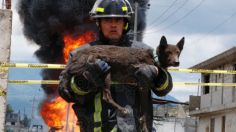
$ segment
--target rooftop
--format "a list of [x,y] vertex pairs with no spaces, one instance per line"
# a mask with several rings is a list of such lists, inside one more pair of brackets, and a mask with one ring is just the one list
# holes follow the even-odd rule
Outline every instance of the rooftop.
[[213,57],[202,62],[191,67],[191,68],[196,69],[212,69],[216,68],[225,64],[233,63],[236,62],[236,47],[234,47],[224,52]]

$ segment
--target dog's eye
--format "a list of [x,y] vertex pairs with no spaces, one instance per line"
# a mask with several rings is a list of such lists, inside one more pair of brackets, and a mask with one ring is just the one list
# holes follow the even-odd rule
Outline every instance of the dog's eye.
[[171,53],[173,52],[167,51],[165,52],[169,55],[173,54]]

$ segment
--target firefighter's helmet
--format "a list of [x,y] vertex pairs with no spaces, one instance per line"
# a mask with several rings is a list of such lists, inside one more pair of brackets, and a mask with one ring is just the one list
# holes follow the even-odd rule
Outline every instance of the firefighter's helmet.
[[90,10],[90,15],[92,18],[97,20],[103,18],[125,18],[126,23],[124,29],[124,33],[126,33],[128,32],[130,28],[129,23],[130,23],[130,19],[129,19],[133,13],[132,7],[128,1],[129,0],[97,0],[94,5],[91,11]]
[[90,12],[91,17],[95,19],[102,18],[116,17],[129,18],[131,17],[131,15],[133,12],[132,8],[130,4],[127,0],[97,0],[94,5],[91,11]]

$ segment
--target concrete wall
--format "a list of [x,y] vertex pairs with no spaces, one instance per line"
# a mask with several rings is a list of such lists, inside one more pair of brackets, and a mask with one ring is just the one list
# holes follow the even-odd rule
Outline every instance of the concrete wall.
[[235,132],[236,128],[236,109],[230,112],[226,112],[218,115],[210,116],[200,117],[199,122],[197,129],[197,132],[207,132],[206,130],[208,127],[210,131],[210,121],[213,117],[215,119],[214,132],[222,132],[222,117],[225,116],[225,132]]
[[211,95],[210,94],[206,94],[201,96],[201,100],[200,109],[210,107],[211,105]]
[[154,121],[154,125],[153,126],[156,130],[156,132],[185,132],[184,128],[184,124],[183,124],[179,121],[173,122],[175,121],[157,121],[159,122]]
[[[236,101],[236,92],[235,87],[219,87],[211,86],[210,89],[210,93],[206,94],[203,94],[203,92],[200,93],[202,93],[201,98],[201,103],[200,108],[205,108],[214,106],[218,106],[224,104],[228,104],[232,103]],[[234,75],[230,74],[210,74],[210,82],[223,83],[233,83],[233,79]],[[232,64],[227,64],[225,65],[220,67],[217,69],[226,70],[234,70],[234,68]],[[203,91],[203,88],[202,89]]]
[[226,118],[226,127],[225,132],[235,132],[236,128],[236,110],[233,112],[227,113]]
[[[228,87],[224,87],[223,102],[224,104],[231,103],[232,103],[233,99],[232,92],[233,92],[233,88],[231,87],[226,88]],[[233,81],[233,75],[227,74],[225,74],[224,77],[224,83],[232,83]],[[226,65],[225,68],[227,70],[233,70],[233,66],[231,65]]]
[[[205,111],[201,114],[203,114],[206,112],[210,112],[210,113],[206,115],[200,115],[199,119],[199,123],[197,128],[197,132],[210,132],[211,130],[211,119],[214,119],[214,128],[214,132],[222,132],[222,128],[223,116],[225,116],[225,132],[235,132],[236,128],[236,108],[235,104],[236,100],[236,91],[235,87],[210,87],[210,93],[204,95],[202,91],[200,109],[208,108],[209,109]],[[236,75],[226,74],[210,74],[210,82],[223,83],[235,83],[234,80],[234,76]],[[233,64],[226,64],[217,68],[217,69],[224,70],[235,70],[235,67],[233,66],[234,62],[231,63]]]
[[195,96],[191,95],[189,99],[190,104],[189,105],[189,111],[194,111],[192,110],[200,109],[200,96]]
[[217,88],[217,91],[213,92],[212,95],[212,106],[216,106],[221,104],[221,103],[222,97],[221,99],[222,94],[221,96],[222,92],[221,93],[222,89],[223,88]]
[[[0,10],[0,62],[9,62],[10,54],[11,32],[12,20],[12,12],[9,10]],[[5,117],[6,105],[6,95],[1,93],[5,93],[1,91],[6,91],[7,85],[8,74],[8,70],[6,69],[0,68],[0,105],[0,131],[3,132],[4,130]]]
[[208,117],[200,117],[199,119],[199,123],[197,128],[197,132],[208,132],[205,130],[210,128],[210,120],[208,120]]
[[215,119],[215,125],[214,132],[222,132],[222,116],[216,116]]

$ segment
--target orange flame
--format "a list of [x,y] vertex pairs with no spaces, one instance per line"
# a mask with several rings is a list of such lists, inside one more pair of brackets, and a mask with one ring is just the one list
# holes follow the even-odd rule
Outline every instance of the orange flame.
[[74,132],[78,132],[80,131],[79,126],[76,125],[77,118],[76,117],[71,106],[71,105],[66,102],[60,97],[56,97],[55,100],[52,101],[46,100],[42,103],[41,111],[40,112],[46,124],[50,127],[57,128],[61,128],[61,130],[56,131],[58,132],[62,132],[66,130],[67,131]]
[[[63,126],[63,122],[61,121],[65,119],[65,116],[66,112],[65,112],[67,108],[67,104],[62,98],[58,97],[56,99],[52,101],[46,100],[42,103],[41,112],[41,114],[45,121],[48,126],[53,127],[59,127]],[[65,111],[60,111],[63,110]]]
[[75,49],[81,46],[94,40],[95,40],[95,34],[92,32],[88,32],[90,31],[86,32],[82,35],[77,38],[73,38],[73,37],[69,35],[65,35],[64,38],[64,49],[63,54],[64,52],[64,58],[65,62],[67,62],[69,57],[69,53]]
[[[52,128],[57,128],[61,130],[55,130],[58,132],[68,131],[71,132],[79,132],[80,130],[78,125],[76,125],[77,118],[74,113],[72,108],[71,105],[66,102],[60,97],[56,97],[54,100],[48,101],[50,100],[45,100],[42,104],[40,112],[45,122],[48,126]],[[69,35],[65,35],[64,38],[64,49],[63,51],[64,55],[64,59],[65,63],[67,63],[69,55],[70,52],[79,47],[94,40],[95,40],[95,33],[91,32],[87,31],[89,32],[86,32],[80,36],[76,38]],[[68,105],[70,105],[69,107],[68,109]]]

